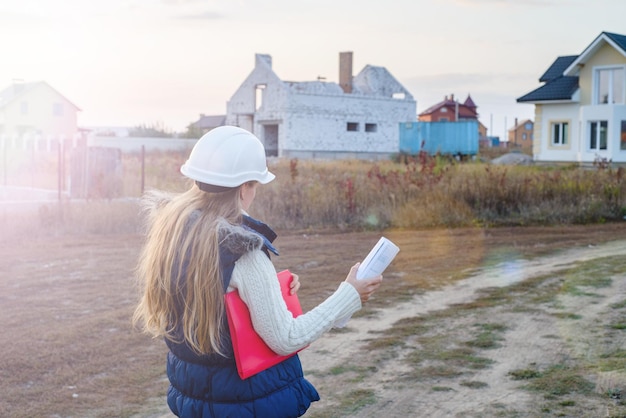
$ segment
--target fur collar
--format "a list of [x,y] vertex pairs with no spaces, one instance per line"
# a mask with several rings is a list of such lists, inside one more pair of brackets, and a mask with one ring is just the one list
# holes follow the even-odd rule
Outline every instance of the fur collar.
[[263,238],[261,236],[238,225],[233,225],[224,220],[220,220],[218,223],[218,234],[220,247],[223,247],[234,254],[241,255],[259,249],[263,246],[264,242]]

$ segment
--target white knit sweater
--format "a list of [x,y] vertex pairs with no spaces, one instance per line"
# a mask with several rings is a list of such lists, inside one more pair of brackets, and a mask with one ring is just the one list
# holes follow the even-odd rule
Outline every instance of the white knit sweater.
[[250,312],[254,328],[269,347],[278,354],[285,355],[292,353],[310,344],[331,328],[338,319],[350,316],[361,308],[360,296],[354,287],[346,282],[342,282],[337,290],[323,302],[312,310],[294,318],[288,310],[282,297],[274,266],[267,256],[260,250],[255,250],[245,254],[236,262],[228,290],[238,289],[241,298],[247,305]]

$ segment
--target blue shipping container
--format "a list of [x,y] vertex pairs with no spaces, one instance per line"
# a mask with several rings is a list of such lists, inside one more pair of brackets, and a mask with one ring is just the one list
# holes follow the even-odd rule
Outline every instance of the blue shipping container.
[[477,155],[479,147],[479,142],[478,121],[471,121],[447,122],[412,122],[400,123],[399,131],[400,145],[400,152],[414,155],[424,151],[431,155],[439,154],[466,155]]

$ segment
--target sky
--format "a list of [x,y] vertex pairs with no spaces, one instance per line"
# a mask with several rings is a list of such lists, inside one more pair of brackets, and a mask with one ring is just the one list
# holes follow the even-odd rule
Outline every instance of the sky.
[[271,54],[275,73],[284,81],[311,81],[320,76],[337,83],[340,52],[352,51],[355,76],[366,64],[385,67],[416,99],[418,113],[452,94],[462,102],[470,94],[490,135],[503,136],[516,120],[533,119],[533,105],[515,103],[517,98],[540,86],[538,79],[558,56],[579,54],[603,31],[626,34],[626,0],[263,0],[0,0],[0,90],[16,81],[45,81],[81,109],[77,121],[80,127],[157,125],[179,133],[202,115],[226,114],[226,103],[253,69],[255,53]]

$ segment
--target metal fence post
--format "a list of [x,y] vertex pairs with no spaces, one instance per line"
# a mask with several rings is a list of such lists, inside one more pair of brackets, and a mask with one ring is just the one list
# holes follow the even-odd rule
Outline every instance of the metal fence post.
[[8,169],[7,166],[8,163],[7,158],[7,151],[8,153],[7,144],[7,139],[3,134],[0,138],[2,140],[3,158],[3,168],[4,182],[4,186],[7,186]]
[[143,196],[145,189],[145,145],[142,145],[141,150],[141,195]]
[[63,215],[62,194],[63,183],[64,169],[64,149],[62,141],[58,141],[58,194],[57,192],[58,198],[58,209],[59,221],[63,222]]

